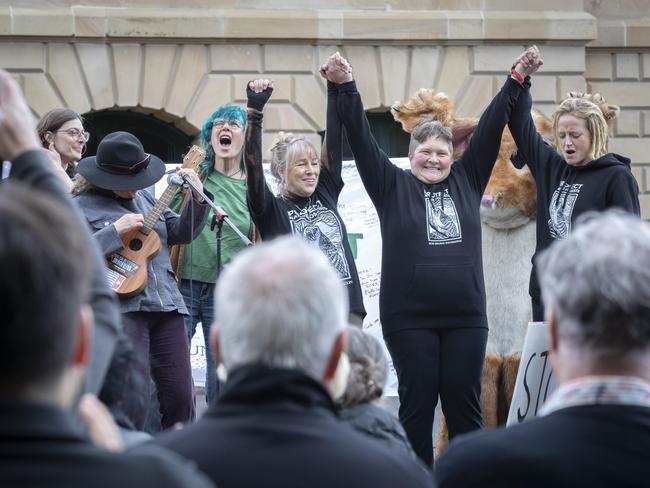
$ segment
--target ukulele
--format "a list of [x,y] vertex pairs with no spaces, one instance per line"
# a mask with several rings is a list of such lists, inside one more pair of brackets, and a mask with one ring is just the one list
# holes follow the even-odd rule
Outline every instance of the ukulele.
[[[159,236],[153,228],[162,213],[167,207],[178,187],[169,184],[146,217],[143,226],[139,229],[135,229],[122,236],[123,249],[107,258],[107,276],[109,285],[117,294],[121,298],[127,298],[140,294],[147,284],[147,267],[149,261],[159,253],[161,244]],[[205,158],[205,152],[195,144],[184,157],[182,168],[192,168],[198,171],[199,164]]]

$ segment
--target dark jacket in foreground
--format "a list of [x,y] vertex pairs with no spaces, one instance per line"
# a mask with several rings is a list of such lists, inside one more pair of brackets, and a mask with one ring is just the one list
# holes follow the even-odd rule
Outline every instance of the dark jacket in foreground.
[[322,386],[302,373],[259,366],[247,366],[232,371],[217,403],[196,423],[180,431],[163,434],[156,442],[191,460],[221,488],[238,487],[308,487],[313,488],[358,487],[426,487],[434,484],[429,474],[405,455],[385,448],[382,444],[357,433],[337,418],[332,401]]
[[650,485],[650,408],[618,405],[590,405],[562,409],[513,427],[465,435],[453,441],[435,466],[435,476],[440,487],[522,487],[533,488],[588,487],[592,488],[635,487],[646,487]]
[[357,431],[374,439],[380,441],[387,447],[393,451],[399,451],[403,452],[413,459],[418,459],[408,439],[403,427],[396,416],[390,412],[373,403],[364,403],[346,408],[339,411],[339,415],[342,421],[348,424]]
[[0,404],[0,486],[37,488],[44,487],[124,488],[155,487],[159,488],[174,487],[200,488],[213,486],[208,480],[180,458],[161,449],[135,454],[120,454],[108,452],[95,447],[88,440],[77,433],[68,415],[63,411],[51,406],[22,403]]
[[[117,337],[121,329],[121,320],[115,295],[107,284],[105,276],[105,263],[94,240],[88,231],[79,237],[87,241],[92,259],[92,268],[90,290],[90,304],[93,311],[94,321],[93,338],[90,357],[90,362],[86,370],[85,385],[84,391],[91,392],[97,394],[101,387],[115,348]],[[10,178],[22,182],[48,194],[51,198],[65,205],[81,219],[82,215],[78,208],[73,204],[69,194],[51,169],[52,164],[43,150],[31,150],[22,154],[14,161],[11,169]]]

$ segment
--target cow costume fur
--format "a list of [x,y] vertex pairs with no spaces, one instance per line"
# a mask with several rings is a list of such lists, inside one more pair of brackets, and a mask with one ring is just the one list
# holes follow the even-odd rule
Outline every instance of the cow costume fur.
[[[481,408],[485,426],[489,428],[505,423],[514,388],[525,331],[532,314],[528,289],[532,255],[535,248],[536,189],[534,180],[528,168],[517,169],[511,161],[516,152],[516,146],[507,127],[504,132],[498,157],[483,197],[481,209],[483,254],[489,333],[481,387]],[[456,118],[453,113],[453,102],[443,93],[437,93],[432,89],[421,89],[407,102],[397,102],[390,108],[395,120],[401,123],[404,130],[410,134],[420,123],[436,120],[453,129],[453,160],[457,160],[465,149],[478,122],[477,118]],[[551,122],[538,112],[533,113],[540,134],[551,139]],[[447,442],[447,432],[442,415],[437,448],[438,454]]]

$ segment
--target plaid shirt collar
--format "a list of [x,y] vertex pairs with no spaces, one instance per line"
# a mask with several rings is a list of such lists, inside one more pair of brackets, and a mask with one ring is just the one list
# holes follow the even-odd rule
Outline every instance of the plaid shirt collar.
[[589,405],[626,405],[646,407],[650,408],[650,383],[638,377],[626,376],[587,376],[569,382],[559,387],[549,398],[540,410],[539,415],[547,415],[555,411],[569,407]]

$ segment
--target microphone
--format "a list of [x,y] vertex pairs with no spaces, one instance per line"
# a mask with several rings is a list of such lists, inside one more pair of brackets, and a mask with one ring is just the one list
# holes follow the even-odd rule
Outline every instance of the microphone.
[[185,179],[180,176],[174,173],[168,175],[167,180],[168,185],[173,186],[181,187],[185,185]]

